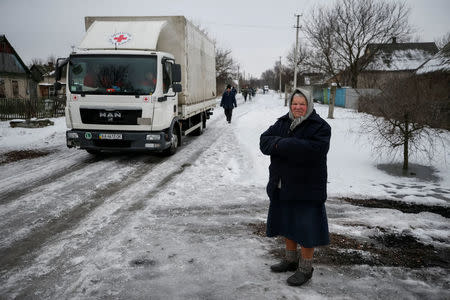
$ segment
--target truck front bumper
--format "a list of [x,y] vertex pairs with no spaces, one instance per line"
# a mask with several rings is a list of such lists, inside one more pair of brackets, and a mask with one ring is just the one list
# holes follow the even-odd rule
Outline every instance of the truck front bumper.
[[66,134],[67,147],[71,148],[74,147],[87,150],[106,151],[147,151],[160,152],[166,149],[171,145],[167,135],[165,132],[133,132],[129,131],[125,132],[121,131],[103,131],[81,130],[68,130]]

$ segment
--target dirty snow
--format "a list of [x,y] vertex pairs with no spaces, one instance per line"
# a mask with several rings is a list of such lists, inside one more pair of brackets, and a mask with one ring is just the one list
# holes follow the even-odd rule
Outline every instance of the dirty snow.
[[[6,195],[0,203],[0,252],[13,258],[5,261],[0,273],[0,298],[33,298],[60,299],[64,298],[153,299],[362,299],[410,299],[414,298],[449,299],[449,270],[444,268],[409,269],[402,267],[355,265],[346,266],[316,265],[312,281],[302,288],[290,288],[285,283],[288,274],[272,274],[267,268],[277,260],[269,254],[274,247],[273,240],[253,235],[247,224],[265,221],[268,203],[265,189],[268,173],[269,158],[258,151],[259,135],[287,111],[278,95],[271,93],[257,96],[246,103],[239,97],[238,108],[234,110],[232,124],[227,124],[221,108],[217,108],[201,137],[188,138],[178,153],[168,159],[142,155],[117,155],[98,160],[84,152],[65,148],[65,122],[63,118],[53,119],[55,126],[39,129],[8,128],[8,122],[0,122],[0,155],[12,150],[35,149],[49,149],[52,153],[47,156],[0,165],[0,195]],[[429,212],[412,214],[393,209],[357,207],[338,199],[344,197],[367,199],[386,199],[426,205],[449,206],[450,182],[450,133],[443,132],[444,141],[430,163],[419,157],[412,158],[411,163],[431,164],[438,180],[432,181],[392,176],[377,168],[377,163],[389,163],[373,153],[370,146],[371,137],[361,130],[363,115],[352,110],[335,108],[335,119],[328,121],[332,128],[331,148],[328,157],[329,182],[327,207],[330,232],[357,238],[368,238],[381,230],[399,234],[407,233],[423,243],[449,249],[449,226],[448,218]],[[328,106],[316,104],[316,111],[324,118],[328,115]],[[25,251],[26,247],[32,248],[31,254]]]

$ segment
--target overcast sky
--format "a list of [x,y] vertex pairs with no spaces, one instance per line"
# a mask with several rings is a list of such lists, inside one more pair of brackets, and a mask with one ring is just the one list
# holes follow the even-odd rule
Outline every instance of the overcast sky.
[[[217,41],[217,47],[231,49],[233,57],[245,73],[258,77],[266,70],[272,68],[281,55],[284,63],[288,51],[295,41],[295,31],[293,27],[296,21],[294,14],[307,14],[314,5],[329,4],[332,0],[251,0],[227,0],[223,1],[209,0],[60,0],[0,0],[0,34],[4,34],[27,65],[35,58],[47,59],[52,54],[58,57],[65,57],[70,53],[72,45],[77,46],[84,35],[84,16],[110,16],[114,15],[131,16],[172,15],[184,15],[196,24],[206,29],[211,37]],[[450,0],[406,0],[411,9],[410,22],[416,29],[421,42],[431,42],[450,31],[450,19],[448,15],[450,8]],[[304,35],[300,32],[300,41],[304,41]]]

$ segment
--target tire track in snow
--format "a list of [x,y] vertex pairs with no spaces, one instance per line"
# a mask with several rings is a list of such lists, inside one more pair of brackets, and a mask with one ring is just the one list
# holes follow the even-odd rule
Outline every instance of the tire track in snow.
[[33,229],[31,234],[22,239],[14,242],[6,248],[0,249],[0,275],[9,269],[15,268],[25,262],[33,260],[36,254],[36,250],[53,238],[54,236],[72,228],[82,221],[85,216],[104,203],[106,199],[121,191],[121,190],[137,181],[146,174],[154,167],[167,158],[159,158],[155,156],[151,156],[138,166],[128,175],[126,179],[115,184],[106,186],[95,191],[94,195],[87,200],[64,212],[59,216],[50,220],[43,226]]
[[10,187],[11,190],[6,192],[0,193],[0,205],[6,204],[15,200],[29,193],[34,189],[40,186],[51,183],[60,178],[80,170],[92,164],[100,161],[105,158],[99,157],[92,157],[59,170],[56,172],[48,176],[34,180],[24,185],[20,183],[20,187],[14,186]]

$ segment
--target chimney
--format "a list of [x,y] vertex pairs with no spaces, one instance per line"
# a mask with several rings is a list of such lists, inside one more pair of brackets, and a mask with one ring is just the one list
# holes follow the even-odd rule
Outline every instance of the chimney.
[[392,44],[396,44],[397,42],[395,35],[393,38],[392,36]]

